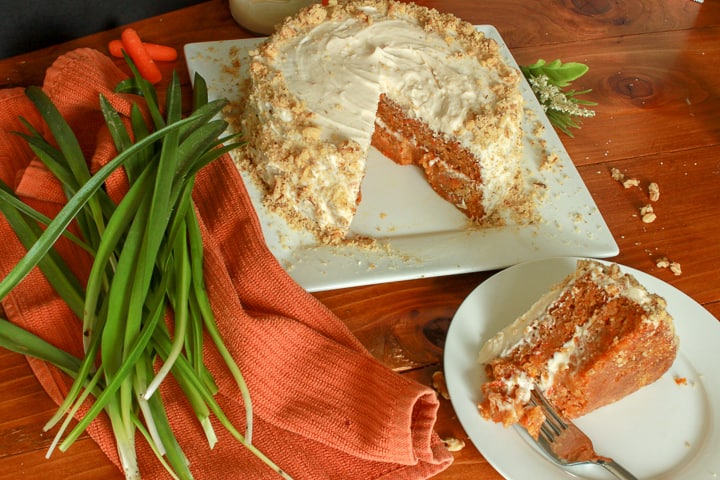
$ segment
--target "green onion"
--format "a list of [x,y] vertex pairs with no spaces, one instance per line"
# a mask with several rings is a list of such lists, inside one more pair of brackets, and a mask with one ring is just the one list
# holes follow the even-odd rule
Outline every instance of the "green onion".
[[[148,126],[136,104],[126,124],[104,96],[99,96],[100,107],[118,154],[91,176],[76,137],[49,98],[38,87],[29,87],[26,92],[49,126],[54,141],[47,140],[24,119],[28,133],[19,133],[38,157],[59,180],[67,197],[67,203],[52,220],[21,202],[6,185],[0,183],[0,209],[28,252],[0,283],[0,298],[6,297],[35,266],[39,267],[57,293],[83,322],[77,333],[83,338],[84,358],[74,357],[4,319],[0,319],[0,347],[48,361],[73,378],[73,385],[45,429],[61,424],[49,450],[67,450],[103,410],[108,415],[126,479],[140,479],[135,446],[137,433],[143,436],[174,479],[192,479],[187,459],[174,435],[158,388],[169,375],[177,381],[212,447],[218,439],[210,419],[213,414],[224,428],[282,478],[291,478],[252,444],[253,411],[250,394],[241,372],[221,338],[205,288],[203,273],[203,241],[191,195],[196,175],[200,169],[237,146],[236,135],[223,135],[228,125],[216,118],[226,101],[209,102],[203,77],[196,76],[192,112],[183,119],[180,82],[176,75],[171,79],[163,111],[159,107],[154,87],[141,78],[132,62],[127,58],[134,77],[120,83],[116,90],[141,94],[152,123]],[[246,431],[240,434],[214,398],[218,388],[203,360],[203,334],[211,338],[240,390],[246,413]],[[71,273],[53,246],[62,235],[94,257],[85,288]],[[123,167],[129,181],[129,190],[117,205],[112,202],[103,187],[108,176]],[[95,399],[74,427],[71,420],[90,395]],[[169,308],[175,313],[172,334],[164,320]],[[78,224],[79,236],[67,232],[70,223]]]

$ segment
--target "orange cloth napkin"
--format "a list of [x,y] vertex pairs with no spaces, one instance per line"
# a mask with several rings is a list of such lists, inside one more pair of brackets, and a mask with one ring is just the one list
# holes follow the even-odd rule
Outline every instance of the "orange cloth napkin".
[[[249,385],[255,413],[254,443],[295,479],[426,479],[448,467],[453,458],[433,430],[439,404],[434,391],[390,371],[373,358],[338,318],[290,279],[265,246],[259,223],[241,179],[227,155],[200,172],[194,194],[205,240],[207,286],[224,340],[239,363]],[[108,58],[95,50],[81,49],[62,56],[48,69],[43,87],[75,131],[94,170],[111,158],[114,152],[98,108],[98,92],[105,94],[119,111],[129,113],[129,97],[113,93],[112,88],[126,75]],[[28,204],[50,215],[58,211],[65,201],[58,185],[19,137],[10,132],[21,130],[20,115],[44,132],[41,119],[20,88],[0,91],[0,175]],[[192,471],[198,479],[260,479],[275,478],[269,470],[216,423],[219,443],[210,451],[201,430],[173,380],[161,387],[177,437],[190,459]],[[36,333],[61,348],[81,354],[80,322],[56,296],[42,275],[35,269],[2,303],[10,320]],[[206,347],[207,362],[220,385],[219,402],[241,432],[244,428],[244,409],[237,391],[213,347]],[[5,276],[25,253],[3,216],[0,220],[0,273]],[[69,380],[51,366],[29,358],[33,370],[50,396],[58,403],[68,389]],[[110,459],[119,466],[114,441],[104,416],[93,423],[88,431]],[[138,436],[141,471],[145,479],[169,478],[144,441]],[[89,271],[90,259],[63,238],[57,247],[80,279]],[[122,175],[114,175],[107,184],[110,195],[118,199],[126,189]]]

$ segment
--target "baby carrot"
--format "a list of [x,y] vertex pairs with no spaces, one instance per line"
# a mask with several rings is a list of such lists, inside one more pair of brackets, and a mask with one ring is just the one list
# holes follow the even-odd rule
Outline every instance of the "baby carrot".
[[[177,52],[175,48],[169,46],[147,42],[142,42],[143,45],[151,58],[155,61],[173,61],[177,59]],[[123,42],[119,39],[114,39],[109,42],[108,47],[110,54],[115,57],[122,58]]]
[[142,77],[154,84],[158,83],[162,78],[162,74],[153,60],[145,48],[139,36],[135,30],[131,28],[125,28],[121,35],[122,44],[124,49],[135,64]]

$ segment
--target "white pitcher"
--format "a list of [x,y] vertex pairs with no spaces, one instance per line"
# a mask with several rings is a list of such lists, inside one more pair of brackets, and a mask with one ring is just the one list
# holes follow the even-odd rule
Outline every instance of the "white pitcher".
[[230,9],[233,17],[242,27],[253,32],[263,34],[269,34],[273,33],[276,25],[281,22],[287,17],[295,14],[302,8],[313,3],[317,3],[317,0],[230,0]]

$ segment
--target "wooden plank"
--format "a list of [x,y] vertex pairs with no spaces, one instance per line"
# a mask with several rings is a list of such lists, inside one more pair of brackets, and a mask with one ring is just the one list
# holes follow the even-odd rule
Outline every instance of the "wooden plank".
[[702,5],[689,1],[676,1],[658,2],[651,0],[632,0],[620,2],[605,0],[568,0],[564,1],[550,0],[538,0],[530,2],[523,0],[511,0],[500,2],[469,2],[421,1],[416,2],[444,12],[449,12],[475,24],[489,24],[497,27],[510,48],[593,40],[603,38],[692,29],[720,24],[720,4],[709,1]]
[[[681,290],[702,304],[716,301],[720,296],[720,285],[718,274],[720,270],[720,231],[717,227],[717,214],[716,199],[720,182],[720,146],[697,148],[690,152],[674,152],[650,155],[640,161],[630,159],[599,165],[588,165],[580,168],[581,174],[620,247],[620,255],[614,260],[633,266],[658,277]],[[610,168],[617,168],[629,178],[638,178],[641,186],[626,189],[611,177]],[[682,274],[678,276],[656,266],[656,259],[662,256],[681,264]],[[640,207],[651,203],[658,219],[651,223],[643,223],[639,214]],[[657,182],[661,192],[658,202],[649,202],[646,188],[650,182]]]
[[548,60],[581,61],[590,67],[589,72],[572,85],[576,90],[593,89],[584,98],[599,103],[593,109],[597,116],[584,120],[584,128],[574,131],[575,139],[562,138],[576,165],[582,165],[640,157],[655,153],[689,150],[704,146],[717,145],[720,141],[720,77],[714,73],[720,61],[720,27],[710,27],[700,30],[656,33],[651,34],[512,50],[518,63],[529,64],[540,58]]
[[29,450],[17,454],[2,458],[2,468],[0,468],[0,480],[15,480],[19,478],[34,479],[45,479],[62,480],[66,479],[81,480],[120,480],[124,477],[117,467],[108,461],[95,442],[89,438],[81,438],[66,453],[56,452],[49,460],[45,458],[45,449]]

